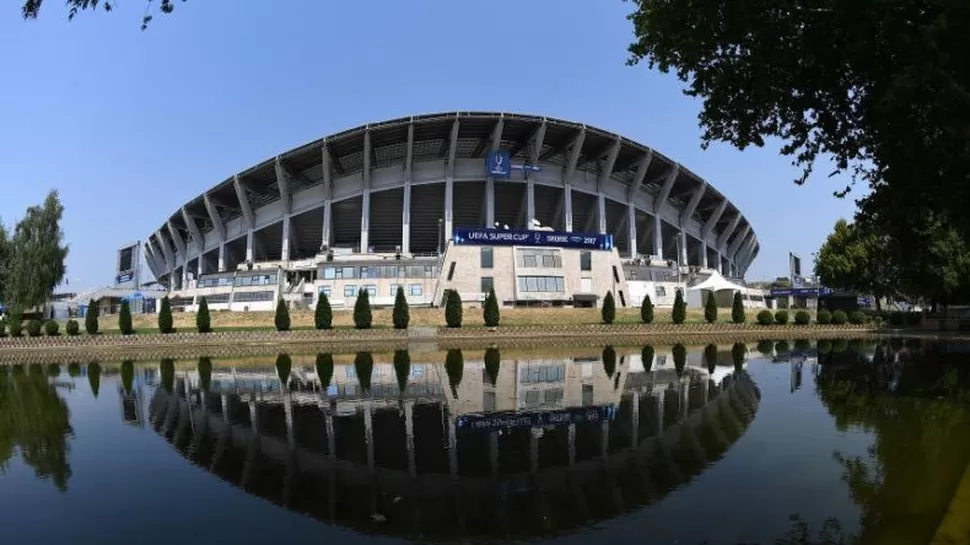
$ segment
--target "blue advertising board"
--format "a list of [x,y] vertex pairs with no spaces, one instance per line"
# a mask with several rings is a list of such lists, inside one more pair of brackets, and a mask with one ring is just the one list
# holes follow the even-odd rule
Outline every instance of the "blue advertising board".
[[472,414],[460,416],[455,423],[458,429],[468,429],[476,431],[491,431],[495,430],[528,427],[560,426],[573,424],[608,421],[615,419],[616,407],[612,405],[604,405],[573,408],[553,411],[524,413],[512,412],[507,412],[487,414]]
[[534,246],[602,250],[611,250],[613,246],[613,236],[606,234],[597,234],[549,231],[519,230],[506,230],[472,227],[456,227],[453,232],[453,240],[455,244],[464,245],[509,246]]
[[128,272],[120,274],[116,278],[116,283],[120,284],[122,283],[131,282],[134,278],[133,272]]
[[511,159],[508,151],[502,150],[498,150],[489,152],[486,157],[486,176],[493,178],[509,178],[511,174]]
[[783,296],[806,297],[827,296],[832,294],[833,290],[831,288],[821,287],[819,288],[775,288],[770,290],[770,295],[776,297]]

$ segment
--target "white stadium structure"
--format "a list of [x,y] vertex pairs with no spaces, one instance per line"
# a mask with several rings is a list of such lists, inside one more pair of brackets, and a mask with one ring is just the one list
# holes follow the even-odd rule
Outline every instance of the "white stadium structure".
[[358,291],[367,290],[374,305],[390,304],[399,285],[412,304],[439,305],[445,289],[456,289],[472,305],[493,287],[503,305],[596,305],[611,290],[621,306],[637,306],[645,293],[661,306],[672,302],[674,290],[704,282],[719,292],[743,291],[753,307],[763,299],[743,286],[743,275],[759,252],[759,241],[744,214],[715,188],[683,166],[647,146],[584,124],[543,117],[504,113],[458,112],[402,118],[353,128],[287,151],[225,179],[175,210],[142,244],[141,253],[158,282],[167,289],[175,306],[191,310],[202,295],[216,309],[267,310],[281,298],[293,305],[313,305],[319,293],[327,293],[335,307],[352,306]]

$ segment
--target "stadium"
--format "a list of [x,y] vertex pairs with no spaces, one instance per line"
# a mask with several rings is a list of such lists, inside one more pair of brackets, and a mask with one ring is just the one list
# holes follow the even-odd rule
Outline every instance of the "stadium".
[[[367,290],[374,305],[390,305],[399,285],[412,305],[438,305],[447,289],[456,289],[466,303],[475,304],[492,288],[503,305],[597,306],[611,290],[620,306],[637,306],[646,294],[661,306],[672,303],[674,290],[702,284],[719,295],[741,290],[750,306],[760,306],[753,290],[749,299],[742,277],[759,252],[759,241],[744,214],[712,185],[656,150],[613,133],[579,123],[545,117],[505,113],[459,112],[408,117],[365,125],[334,134],[277,155],[223,180],[171,213],[135,251],[141,254],[159,284],[169,291],[174,306],[191,311],[202,295],[214,310],[270,310],[281,297],[293,306],[314,305],[319,293],[326,293],[335,307],[352,306],[360,290]],[[117,288],[130,281],[138,286],[138,274],[119,270]]]

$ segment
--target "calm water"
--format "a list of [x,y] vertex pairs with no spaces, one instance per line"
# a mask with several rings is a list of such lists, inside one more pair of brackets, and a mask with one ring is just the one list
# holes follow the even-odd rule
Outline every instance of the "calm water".
[[950,345],[824,341],[692,348],[616,348],[542,352],[454,351],[444,354],[366,354],[271,357],[243,362],[173,361],[3,368],[0,374],[0,524],[4,543],[170,544],[176,541],[259,543],[505,542],[707,544],[875,543],[916,545],[930,541],[970,457],[970,368],[960,365],[968,347]]

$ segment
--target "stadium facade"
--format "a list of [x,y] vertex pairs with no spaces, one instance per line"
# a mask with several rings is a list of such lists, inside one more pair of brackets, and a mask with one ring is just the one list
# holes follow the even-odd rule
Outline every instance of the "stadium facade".
[[413,304],[439,304],[446,289],[456,289],[466,301],[477,301],[492,287],[503,304],[597,305],[607,291],[614,291],[621,306],[636,305],[646,292],[660,305],[671,302],[674,287],[717,272],[738,284],[759,251],[759,241],[744,214],[715,188],[683,166],[645,145],[588,125],[544,117],[504,113],[458,112],[408,117],[353,128],[290,150],[227,178],[173,212],[143,244],[143,256],[156,279],[168,289],[176,305],[191,308],[201,295],[216,309],[269,310],[280,297],[295,305],[315,303],[318,293],[327,293],[335,306],[352,306],[359,290],[368,290],[375,305],[390,304],[399,285]]

